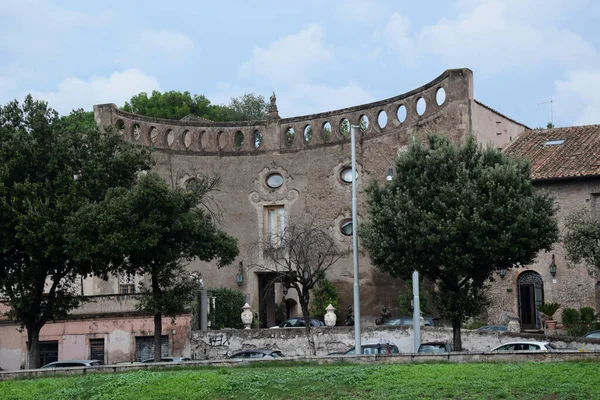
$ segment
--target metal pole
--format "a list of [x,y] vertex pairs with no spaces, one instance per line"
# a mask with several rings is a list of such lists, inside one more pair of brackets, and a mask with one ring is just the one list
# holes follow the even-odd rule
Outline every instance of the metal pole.
[[414,270],[412,275],[413,283],[413,320],[414,342],[414,352],[417,353],[420,346],[421,333],[420,330],[420,310],[419,287],[419,276],[418,271]]
[[203,289],[199,292],[201,293],[200,312],[200,330],[205,331],[207,330],[208,326],[208,301],[207,290]]
[[353,281],[354,302],[355,354],[362,354],[361,344],[360,323],[360,304],[359,281],[358,254],[358,242],[357,229],[358,221],[357,217],[356,174],[355,133],[355,126],[351,126],[351,155],[352,181],[352,220],[353,234],[352,238],[353,252],[354,282]]

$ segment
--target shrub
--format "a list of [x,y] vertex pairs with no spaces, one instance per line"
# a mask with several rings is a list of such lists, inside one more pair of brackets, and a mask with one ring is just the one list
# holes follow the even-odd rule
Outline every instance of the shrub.
[[323,319],[326,312],[325,310],[328,305],[332,304],[336,311],[335,312],[338,316],[338,295],[337,288],[326,278],[322,278],[317,284],[312,291],[311,296],[311,302],[310,313],[313,318]]
[[555,302],[551,303],[543,303],[538,306],[537,309],[539,311],[547,316],[549,320],[553,320],[553,316],[560,307],[561,305],[558,303]]
[[567,327],[573,325],[577,324],[580,320],[580,316],[579,311],[573,308],[564,308],[561,315],[562,317],[562,321],[563,325]]
[[597,316],[594,309],[591,307],[583,307],[579,309],[580,316],[580,320],[583,322],[588,324],[588,326],[589,326],[596,321]]
[[214,317],[212,327],[213,329],[232,328],[240,329],[243,328],[241,317],[242,308],[245,302],[244,294],[239,291],[227,288],[217,288],[209,290],[209,296],[215,297],[215,304]]
[[483,326],[487,325],[487,323],[483,320],[479,319],[473,319],[464,324],[463,328],[466,329],[473,329],[471,330],[477,329]]
[[573,336],[582,336],[590,330],[595,328],[597,325],[595,321],[597,317],[597,315],[592,307],[582,307],[579,311],[572,308],[567,308],[562,311],[562,319],[568,335]]

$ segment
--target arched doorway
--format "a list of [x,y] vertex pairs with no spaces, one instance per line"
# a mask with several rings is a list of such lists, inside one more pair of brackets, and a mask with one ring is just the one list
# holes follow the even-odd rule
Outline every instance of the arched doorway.
[[522,329],[537,329],[541,328],[541,324],[539,314],[537,308],[544,300],[543,279],[536,271],[525,271],[519,275],[517,282],[517,290],[519,314],[520,322]]

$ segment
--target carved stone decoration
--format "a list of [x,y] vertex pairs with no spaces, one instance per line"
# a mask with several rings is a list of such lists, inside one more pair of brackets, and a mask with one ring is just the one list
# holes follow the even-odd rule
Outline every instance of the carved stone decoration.
[[331,305],[333,304],[329,304],[327,308],[325,309],[326,311],[324,318],[325,325],[328,327],[332,327],[336,325],[337,319],[337,317],[335,313],[334,314],[335,308]]
[[511,318],[507,326],[507,331],[510,332],[516,333],[520,333],[521,329],[520,324],[518,318]]
[[274,91],[272,95],[270,98],[270,103],[268,107],[268,115],[267,119],[269,122],[279,120],[280,118],[279,114],[278,113],[278,109],[276,103],[276,96]]
[[253,319],[253,315],[251,310],[251,306],[247,303],[245,303],[243,307],[242,306],[243,311],[241,314],[241,318],[242,322],[245,326],[244,330],[245,329],[250,329]]

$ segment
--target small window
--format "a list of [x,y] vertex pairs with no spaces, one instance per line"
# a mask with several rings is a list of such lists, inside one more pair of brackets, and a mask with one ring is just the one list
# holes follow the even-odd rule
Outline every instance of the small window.
[[280,187],[283,185],[284,179],[282,175],[278,173],[272,173],[274,174],[270,174],[267,178],[266,183],[269,188],[275,189]]
[[[344,167],[340,172],[340,179],[345,183],[352,183],[352,168],[350,167]],[[358,179],[358,174],[356,171],[356,176]]]
[[132,274],[121,274],[119,278],[119,294],[131,294],[135,293],[135,276]]
[[281,240],[283,236],[285,227],[284,206],[271,206],[265,208],[265,224],[266,232],[265,232],[267,240],[270,246],[274,248],[278,248],[281,244]]
[[564,144],[563,143],[567,140],[563,139],[558,139],[556,140],[551,140],[544,142],[544,146],[551,146]]
[[352,236],[353,232],[353,227],[352,220],[344,220],[341,225],[340,228],[341,233],[346,236]]

